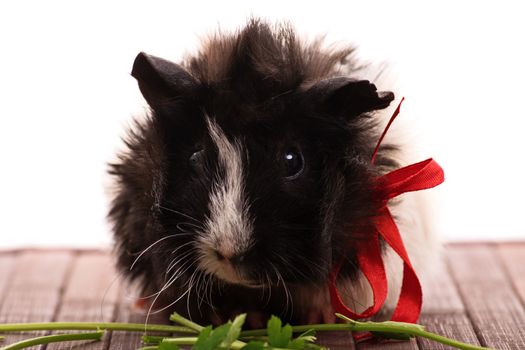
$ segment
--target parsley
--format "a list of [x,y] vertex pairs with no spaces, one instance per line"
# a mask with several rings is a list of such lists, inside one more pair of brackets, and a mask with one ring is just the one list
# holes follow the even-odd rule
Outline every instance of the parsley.
[[[32,338],[17,343],[4,346],[0,350],[13,350],[26,348],[38,344],[46,344],[51,342],[89,339],[100,340],[105,330],[119,331],[158,332],[177,334],[177,336],[144,336],[143,340],[146,345],[140,350],[180,350],[181,346],[191,346],[191,350],[271,350],[275,349],[284,350],[320,350],[325,349],[316,343],[315,331],[344,331],[371,332],[376,335],[384,338],[407,339],[417,336],[422,337],[464,350],[487,350],[487,348],[466,344],[426,331],[422,325],[390,321],[384,322],[359,322],[336,313],[346,323],[293,326],[287,324],[283,325],[281,320],[274,315],[269,319],[266,329],[241,331],[246,319],[246,314],[239,315],[233,320],[214,328],[211,326],[203,327],[175,313],[169,318],[178,326],[152,325],[116,323],[58,322],[42,323],[0,324],[0,332],[8,332],[42,330],[86,330],[97,331],[93,333],[78,333],[51,335]],[[294,333],[300,335],[294,338]]]

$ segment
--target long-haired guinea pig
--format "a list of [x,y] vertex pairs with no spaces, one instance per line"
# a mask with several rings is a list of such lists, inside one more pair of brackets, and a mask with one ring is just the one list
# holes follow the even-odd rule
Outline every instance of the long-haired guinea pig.
[[[307,43],[300,40],[289,25],[270,25],[254,18],[239,32],[213,35],[195,55],[178,64],[141,52],[137,57],[131,72],[150,108],[150,114],[129,131],[125,141],[127,148],[111,166],[116,192],[109,215],[114,228],[119,267],[132,279],[138,280],[155,303],[154,309],[169,308],[200,322],[220,323],[245,311],[252,326],[258,326],[271,313],[286,321],[300,323],[334,321],[326,280],[334,263],[344,258],[346,262],[339,279],[344,300],[357,311],[371,303],[371,291],[360,272],[356,257],[356,242],[368,239],[374,232],[374,219],[381,205],[374,192],[373,179],[397,167],[401,150],[391,143],[382,147],[373,166],[371,158],[380,133],[378,111],[386,108],[394,99],[393,92],[379,92],[371,82],[355,78],[356,63],[352,58],[352,47],[326,49],[320,40]],[[417,201],[407,198],[391,207],[411,253],[417,245],[420,257],[427,254],[419,241],[428,241],[423,217],[419,215]],[[385,308],[392,307],[398,293],[402,267],[385,247],[383,251],[391,290]],[[419,256],[412,256],[417,269]]]

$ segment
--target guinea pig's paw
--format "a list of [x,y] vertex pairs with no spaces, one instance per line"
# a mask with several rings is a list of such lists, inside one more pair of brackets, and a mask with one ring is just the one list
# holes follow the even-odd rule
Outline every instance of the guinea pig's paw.
[[131,306],[132,311],[136,313],[143,314],[145,314],[149,306],[149,304],[146,299],[142,298],[137,298],[133,303]]

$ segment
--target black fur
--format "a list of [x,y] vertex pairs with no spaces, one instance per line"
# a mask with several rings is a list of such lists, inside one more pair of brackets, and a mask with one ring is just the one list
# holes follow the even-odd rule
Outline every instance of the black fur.
[[[372,221],[380,205],[374,190],[374,180],[380,167],[389,168],[395,163],[383,151],[378,158],[378,168],[369,164],[377,138],[372,110],[386,108],[393,98],[393,93],[378,93],[372,83],[351,79],[354,63],[351,58],[352,48],[333,50],[322,49],[320,41],[302,44],[288,25],[274,27],[254,19],[239,33],[217,35],[209,40],[199,53],[178,65],[144,54],[138,56],[132,72],[151,108],[151,114],[131,131],[126,139],[128,150],[120,154],[120,161],[110,166],[116,182],[116,193],[109,216],[114,226],[118,264],[132,278],[140,278],[146,290],[159,291],[170,276],[164,274],[173,258],[189,254],[171,270],[189,268],[171,287],[162,293],[165,301],[173,300],[194,282],[191,278],[197,266],[190,264],[198,259],[190,244],[172,254],[175,249],[196,239],[191,233],[209,216],[209,194],[216,176],[217,153],[207,133],[205,115],[213,116],[229,138],[243,140],[246,157],[246,192],[251,204],[256,245],[244,256],[243,269],[254,282],[266,284],[266,288],[250,288],[226,284],[213,278],[209,280],[207,295],[203,296],[202,279],[189,298],[191,307],[187,310],[183,300],[173,307],[194,318],[210,321],[212,312],[201,300],[212,301],[219,316],[228,316],[233,311],[260,311],[277,314],[289,320],[300,320],[301,315],[285,308],[284,285],[270,265],[276,266],[293,294],[295,286],[323,286],[334,261],[347,257],[346,275],[354,276],[357,266],[353,249],[356,239],[366,239],[373,230]],[[295,180],[285,180],[282,155],[289,147],[298,147],[305,158],[305,171]],[[204,149],[205,159],[201,167],[192,167],[188,160],[199,149]],[[131,271],[130,266],[144,249],[167,235],[175,235],[155,245],[139,259]],[[266,304],[260,300],[268,296],[268,288],[272,288],[272,297]]]

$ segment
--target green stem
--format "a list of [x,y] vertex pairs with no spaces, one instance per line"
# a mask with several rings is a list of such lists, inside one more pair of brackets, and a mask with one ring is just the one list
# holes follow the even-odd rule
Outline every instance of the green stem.
[[156,344],[156,345],[160,344],[161,341],[167,337],[159,336],[144,335],[143,337],[142,335],[142,342],[146,344]]
[[[176,338],[164,338],[162,342],[163,343],[169,343],[179,345],[194,345],[197,341],[198,337],[178,337]],[[230,349],[234,349],[235,350],[240,349],[246,345],[246,343],[238,340],[236,340],[231,344]]]
[[490,350],[490,348],[469,344],[458,341],[433,333],[424,330],[415,332],[414,331],[414,335],[426,338],[447,345],[460,349],[467,350]]
[[175,338],[166,338],[161,342],[166,343],[168,343],[180,345],[191,345],[195,344],[198,338],[196,337],[179,337]]
[[[383,322],[361,322],[353,320],[338,314],[336,315],[349,323],[343,324],[316,324],[310,325],[292,326],[293,333],[301,333],[311,329],[317,331],[342,331],[365,332],[371,332],[395,334],[401,334],[422,337],[464,350],[491,350],[488,348],[468,344],[454,340],[424,330],[423,326],[416,324],[389,321]],[[250,330],[241,332],[240,338],[263,336],[267,335],[267,329],[260,329],[258,330]]]
[[[175,338],[166,338],[162,339],[161,343],[167,343],[179,345],[193,345],[197,342],[198,338],[196,337],[179,337]],[[139,350],[152,350],[159,349],[159,345],[155,345],[153,346],[148,346],[140,348]],[[234,348],[232,343],[232,349],[240,349],[240,347],[236,348]],[[242,344],[245,345],[245,343]]]
[[50,335],[32,338],[17,342],[6,346],[1,348],[0,350],[15,350],[22,349],[36,345],[47,344],[55,342],[71,341],[86,340],[100,340],[105,332],[103,331],[99,331],[97,332],[68,334]]
[[[311,324],[313,325],[308,325],[292,326],[293,333],[302,333],[308,330],[323,331],[354,331],[354,326],[347,324]],[[241,331],[240,338],[267,336],[267,329],[258,329],[257,330],[253,330]]]
[[469,344],[454,340],[425,330],[423,326],[416,324],[389,321],[381,322],[361,322],[353,320],[343,315],[336,313],[336,316],[344,320],[354,327],[354,331],[364,331],[384,333],[403,334],[422,337],[447,345],[452,346],[464,350],[491,350],[488,348]]
[[201,332],[205,327],[193,322],[186,318],[175,312],[170,315],[170,320],[183,326],[193,330],[197,332]]
[[[155,325],[120,323],[62,322],[11,324],[0,325],[0,332],[47,330],[110,330],[140,332],[192,333],[197,333],[205,328],[177,314],[172,314],[171,320],[183,326]],[[468,344],[444,337],[440,335],[426,331],[421,325],[389,321],[383,322],[361,322],[350,319],[342,315],[336,314],[348,323],[342,324],[321,324],[292,326],[293,333],[302,333],[309,330],[322,331],[335,331],[374,332],[388,334],[396,334],[422,337],[464,350],[487,350],[488,348]],[[242,331],[239,338],[246,338],[262,336],[267,336],[267,329]],[[180,345],[192,345],[197,339],[193,337],[184,337],[182,338],[165,338],[170,342]],[[236,341],[231,348],[240,349],[245,343]],[[157,349],[154,345],[143,349]],[[47,337],[61,337],[65,335],[55,335]],[[0,349],[19,349],[9,347]],[[178,343],[179,341],[186,342],[192,343]],[[83,333],[83,335],[91,333]]]
[[197,333],[193,330],[186,327],[153,324],[147,325],[136,323],[121,323],[105,322],[101,323],[85,322],[49,322],[45,323],[24,323],[0,324],[0,332],[36,331],[39,330],[109,330],[137,332],[154,332],[177,333]]

